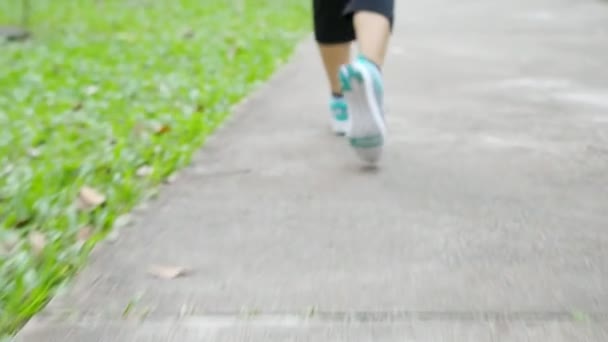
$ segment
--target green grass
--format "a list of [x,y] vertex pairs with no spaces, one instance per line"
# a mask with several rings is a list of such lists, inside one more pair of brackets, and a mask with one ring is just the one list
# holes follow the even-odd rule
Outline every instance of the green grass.
[[[154,193],[160,183],[176,170],[189,163],[194,151],[204,143],[205,138],[230,111],[231,106],[269,76],[290,54],[299,38],[309,29],[309,2],[299,0],[37,0],[33,0],[31,21],[35,38],[27,43],[0,43],[0,230],[0,336],[13,333],[29,318],[43,307],[60,286],[82,266],[91,247],[106,235],[118,217],[127,213],[140,201]],[[83,186],[92,187],[107,198],[105,203],[91,210],[78,209],[77,196]],[[18,18],[19,0],[0,1],[0,24],[14,22]],[[83,227],[92,227],[94,234],[83,240]]]

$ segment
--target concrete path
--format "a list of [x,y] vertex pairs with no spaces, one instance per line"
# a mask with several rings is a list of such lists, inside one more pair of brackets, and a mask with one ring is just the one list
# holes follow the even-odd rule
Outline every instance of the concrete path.
[[[193,164],[145,210],[139,212],[136,226],[122,230],[117,242],[102,245],[69,290],[26,326],[17,340],[30,342],[155,341],[349,341],[401,342],[405,341],[504,342],[537,341],[608,341],[608,3],[591,0],[458,0],[398,0],[398,23],[386,72],[391,139],[380,171],[363,171],[345,141],[328,133],[325,82],[314,45],[310,39],[301,46],[293,61],[238,110],[234,119],[211,139]],[[177,279],[156,279],[146,273],[151,263],[188,267],[191,272]]]

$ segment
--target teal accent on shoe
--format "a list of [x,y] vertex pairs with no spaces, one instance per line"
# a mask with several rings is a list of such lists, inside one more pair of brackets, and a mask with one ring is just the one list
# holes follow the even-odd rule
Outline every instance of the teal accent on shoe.
[[382,135],[378,135],[376,136],[371,136],[359,138],[353,138],[349,139],[351,146],[355,147],[356,148],[375,148],[383,145],[384,141],[384,137]]
[[358,62],[367,67],[373,79],[373,85],[376,96],[380,103],[382,108],[384,93],[383,78],[377,66],[363,55],[359,55],[357,58]]
[[339,76],[341,84],[342,90],[344,92],[351,91],[352,89],[351,80],[355,80],[359,82],[363,82],[363,76],[349,64],[344,66],[340,69]]
[[339,77],[341,85],[342,90],[343,92],[352,90],[352,87],[350,81],[350,77],[347,69],[346,71],[345,68],[341,68],[339,73]]
[[343,98],[339,98],[335,97],[330,101],[330,108],[332,112],[335,119],[339,121],[347,121],[348,119],[347,103],[346,102]]
[[348,73],[350,78],[352,79],[356,79],[357,81],[362,82],[363,81],[363,77],[353,66],[349,64],[347,67]]

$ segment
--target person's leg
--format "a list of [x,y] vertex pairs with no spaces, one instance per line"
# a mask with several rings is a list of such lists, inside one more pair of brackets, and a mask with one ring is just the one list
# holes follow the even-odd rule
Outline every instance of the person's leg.
[[331,128],[334,133],[338,135],[344,135],[348,132],[349,118],[347,104],[342,92],[341,83],[339,79],[339,73],[340,67],[350,61],[350,43],[339,43],[337,44],[319,44],[319,48],[326,73],[328,79],[331,92],[329,103],[331,117],[330,122]]
[[[367,10],[362,10],[354,13],[353,18],[359,47],[361,54],[381,68],[383,66],[391,31],[391,19],[387,15],[380,12],[375,12]],[[386,8],[384,13],[392,13],[392,8]],[[393,1],[384,1],[384,3],[388,3]],[[382,0],[376,3],[382,3]],[[384,5],[389,7],[389,4]]]
[[349,139],[351,144],[362,159],[368,162],[375,163],[380,158],[385,139],[386,129],[384,117],[384,88],[381,70],[383,66],[394,15],[394,0],[352,0],[345,11],[353,20],[360,52],[359,56],[351,63],[340,68],[340,77],[343,91],[347,100],[350,116]]
[[351,42],[347,43],[318,43],[319,48],[325,71],[329,82],[331,93],[338,96],[342,94],[341,84],[339,78],[339,70],[341,66],[350,63],[350,56]]
[[348,116],[346,103],[342,95],[341,83],[339,79],[339,70],[342,65],[349,63],[351,44],[355,37],[355,35],[352,19],[344,16],[344,9],[347,4],[347,0],[313,0],[314,25],[315,37],[318,44],[321,57],[328,81],[331,94],[330,103],[330,109],[332,113],[331,125],[335,133],[342,134],[346,133],[348,122]]

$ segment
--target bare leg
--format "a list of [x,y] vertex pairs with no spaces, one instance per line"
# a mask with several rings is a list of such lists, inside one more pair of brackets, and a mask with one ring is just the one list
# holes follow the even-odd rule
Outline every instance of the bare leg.
[[339,79],[339,68],[343,65],[349,63],[351,43],[323,44],[319,43],[319,47],[324,66],[330,86],[332,93],[337,95],[341,93],[341,85]]
[[360,51],[366,58],[375,63],[379,67],[383,66],[385,58],[391,31],[390,27],[390,23],[386,16],[370,11],[360,11],[354,14],[354,24]]

